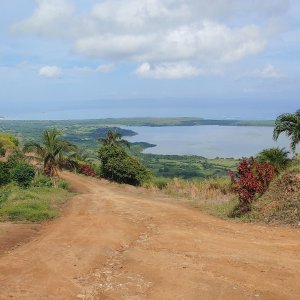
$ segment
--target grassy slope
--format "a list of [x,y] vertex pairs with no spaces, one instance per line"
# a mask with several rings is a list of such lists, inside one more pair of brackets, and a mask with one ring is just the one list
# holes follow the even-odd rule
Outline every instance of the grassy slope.
[[9,220],[14,221],[20,221],[39,222],[54,218],[59,214],[59,210],[66,200],[72,196],[72,194],[64,189],[40,187],[34,187],[27,189],[22,189],[13,185],[0,188],[0,220],[5,221]]
[[293,170],[288,170],[273,181],[268,191],[255,202],[250,213],[243,218],[249,221],[256,221],[273,224],[286,224],[299,226],[300,222],[300,172],[293,172]]

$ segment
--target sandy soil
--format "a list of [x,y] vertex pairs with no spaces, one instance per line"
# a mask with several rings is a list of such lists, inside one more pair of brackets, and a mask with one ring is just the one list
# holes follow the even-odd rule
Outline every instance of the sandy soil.
[[132,187],[120,186],[102,181],[66,173],[62,176],[68,180],[77,191],[81,193],[73,198],[66,209],[63,216],[46,225],[28,242],[9,252],[3,252],[0,256],[0,299],[126,299],[130,300],[145,299],[239,299],[300,299],[300,230],[291,228],[280,228],[223,221],[207,215],[196,209],[186,207],[168,199],[163,196]]

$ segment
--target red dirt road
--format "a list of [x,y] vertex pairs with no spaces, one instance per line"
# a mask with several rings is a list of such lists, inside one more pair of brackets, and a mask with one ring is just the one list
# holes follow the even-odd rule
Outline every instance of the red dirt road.
[[7,253],[0,255],[0,299],[156,299],[209,299],[213,300],[222,299],[300,299],[300,230],[291,228],[279,228],[223,221],[207,215],[196,209],[186,207],[159,195],[139,189],[111,184],[106,182],[65,173],[64,176],[81,194],[71,200],[62,217],[48,224],[30,241]]

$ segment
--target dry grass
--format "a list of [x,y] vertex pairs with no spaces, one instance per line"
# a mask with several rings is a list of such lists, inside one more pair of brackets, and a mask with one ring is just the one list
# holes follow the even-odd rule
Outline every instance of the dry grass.
[[234,196],[231,192],[230,185],[230,181],[227,179],[209,179],[200,181],[188,181],[175,178],[167,183],[162,190],[172,195],[176,195],[184,198],[189,201],[193,202],[194,205],[199,206],[206,204],[220,204],[229,201]]

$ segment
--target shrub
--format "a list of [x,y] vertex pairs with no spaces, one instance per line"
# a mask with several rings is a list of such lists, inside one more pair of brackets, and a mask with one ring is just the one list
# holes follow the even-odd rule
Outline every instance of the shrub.
[[60,180],[57,185],[58,188],[62,189],[66,189],[66,191],[69,187],[69,186],[68,182],[64,181],[65,180]]
[[13,151],[9,156],[7,162],[10,168],[12,168],[18,164],[18,163],[23,162],[25,161],[25,157],[23,153],[21,151],[17,150]]
[[241,161],[238,167],[238,170],[236,175],[233,174],[233,172],[229,172],[229,173],[233,187],[233,190],[238,196],[240,204],[237,210],[241,213],[245,212],[250,210],[251,203],[252,203],[257,195],[261,195],[267,190],[270,183],[274,177],[276,172],[274,167],[270,163],[266,162],[262,163],[256,161],[252,158],[248,159],[245,159]]
[[274,166],[278,172],[283,170],[287,168],[291,162],[291,160],[288,156],[289,152],[287,151],[283,148],[268,148],[270,149],[265,149],[258,153],[256,157],[256,160],[260,162],[267,162]]
[[18,185],[25,188],[29,186],[33,179],[35,175],[35,171],[33,167],[30,165],[26,163],[18,163],[12,168],[10,172],[11,176],[11,179],[17,182]]
[[37,187],[52,187],[53,185],[53,184],[50,177],[42,174],[38,174],[38,176],[37,174],[33,180],[32,185],[32,186]]
[[7,163],[1,162],[0,163],[0,185],[4,185],[10,182],[11,180],[11,178],[9,170],[9,165]]
[[96,175],[96,173],[94,169],[88,164],[80,164],[79,163],[78,168],[79,173],[83,174],[83,175],[95,177]]
[[148,170],[135,158],[130,156],[125,149],[120,146],[114,144],[112,145],[104,145],[100,148],[99,153],[99,157],[101,161],[102,165],[101,166],[102,176],[107,179],[115,181],[121,183],[125,183],[133,185],[140,185],[148,179],[150,174]]

